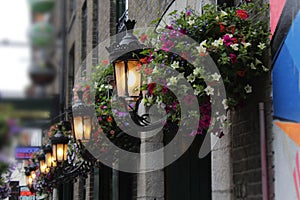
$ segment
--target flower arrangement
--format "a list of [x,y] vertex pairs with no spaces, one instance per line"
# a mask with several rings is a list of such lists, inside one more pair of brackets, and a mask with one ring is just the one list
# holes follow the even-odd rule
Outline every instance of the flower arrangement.
[[[170,89],[174,91],[181,91],[183,96],[187,89],[179,82],[185,78],[190,83],[194,90],[194,94],[198,99],[201,116],[198,130],[193,130],[191,134],[200,134],[207,129],[209,125],[218,123],[221,129],[226,119],[225,115],[217,116],[213,123],[210,118],[211,114],[211,104],[217,104],[210,97],[215,94],[218,95],[221,83],[220,80],[223,80],[227,97],[220,100],[225,109],[234,109],[244,103],[253,91],[252,85],[256,77],[266,74],[268,70],[265,59],[268,54],[269,40],[268,21],[261,19],[268,13],[268,5],[258,7],[249,2],[236,7],[220,8],[213,5],[206,5],[203,9],[203,14],[200,15],[195,11],[189,8],[179,13],[175,11],[170,14],[169,19],[170,23],[166,24],[166,28],[159,29],[160,35],[151,34],[146,37],[143,32],[140,40],[150,47],[143,52],[148,58],[140,60],[143,64],[140,68],[141,73],[151,77],[151,80],[160,80],[161,85],[154,82],[148,82],[144,84],[143,89],[147,90],[146,101],[149,105],[155,104],[161,104],[172,117],[172,121],[178,123],[180,118],[180,106],[176,98]],[[207,63],[208,57],[213,60],[219,71],[219,73],[209,71]],[[186,95],[184,98],[185,105],[189,105],[193,100],[192,95]],[[185,39],[186,37],[192,38],[193,42]],[[170,68],[177,71],[177,75],[170,70]],[[162,77],[170,77],[165,79],[161,81]],[[217,135],[221,136],[222,132]]]

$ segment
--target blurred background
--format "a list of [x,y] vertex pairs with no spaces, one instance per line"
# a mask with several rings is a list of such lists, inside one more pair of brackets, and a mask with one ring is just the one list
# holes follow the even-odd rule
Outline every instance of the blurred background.
[[11,0],[9,1],[3,1],[0,10],[0,58],[1,62],[0,81],[0,199],[5,199],[10,191],[11,195],[10,199],[18,199],[18,194],[29,197],[34,195],[27,187],[24,166],[30,165],[30,159],[34,153],[39,151],[42,144],[42,135],[59,112],[57,107],[59,99],[58,94],[58,80],[56,76],[58,63],[53,62],[54,51],[60,51],[60,42],[55,36],[57,32],[53,28],[50,12],[55,5],[55,1],[45,1],[41,4],[35,0]]

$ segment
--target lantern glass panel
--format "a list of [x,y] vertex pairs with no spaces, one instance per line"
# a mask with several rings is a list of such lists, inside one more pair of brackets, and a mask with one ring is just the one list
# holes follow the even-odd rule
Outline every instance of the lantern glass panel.
[[31,186],[33,182],[33,180],[31,176],[28,176],[27,179],[27,185]]
[[64,144],[64,160],[67,160],[67,154],[68,144]]
[[128,69],[127,73],[128,81],[128,90],[129,96],[139,96],[140,88],[141,79],[141,75],[140,72],[137,71],[137,66],[140,65],[140,62],[135,60],[129,60],[128,63]]
[[89,115],[85,115],[87,116],[84,116],[84,128],[83,126],[84,130],[84,135],[83,140],[87,140],[86,141],[90,139],[91,129],[92,124],[91,117]]
[[121,62],[116,62],[115,65],[115,81],[116,79],[117,92],[118,96],[124,97],[125,95],[125,81],[126,83],[125,76],[125,65],[124,61],[119,61]]
[[57,162],[58,161],[57,158],[57,145],[56,144],[52,144],[52,151],[53,161]]
[[46,153],[46,157],[45,155],[46,159],[46,164],[48,168],[49,166],[49,169],[52,165],[52,156],[51,152]]
[[64,158],[64,144],[57,144],[56,147],[57,147],[56,152],[57,150],[56,154],[56,158],[57,160],[55,161],[59,162],[63,162]]
[[36,178],[36,174],[34,170],[33,172],[32,170],[31,175],[32,180],[34,180]]
[[77,140],[81,140],[83,137],[83,123],[82,118],[81,116],[78,116],[74,117],[74,129],[75,137]]
[[46,170],[47,166],[44,160],[40,160],[39,162],[40,166],[40,172],[42,173],[46,173]]

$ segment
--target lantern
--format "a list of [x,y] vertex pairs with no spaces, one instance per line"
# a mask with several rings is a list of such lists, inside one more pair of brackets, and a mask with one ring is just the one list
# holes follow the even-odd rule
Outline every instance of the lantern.
[[69,139],[66,137],[62,131],[62,126],[60,123],[58,126],[58,130],[55,134],[51,139],[52,147],[52,155],[54,159],[57,163],[61,163],[66,160],[67,160],[67,153],[68,143]]
[[47,169],[50,169],[52,167],[56,167],[57,165],[57,164],[54,159],[52,155],[52,149],[51,144],[48,143],[44,148],[45,158],[45,163],[47,167]]
[[45,155],[43,151],[41,154],[39,154],[37,158],[39,162],[39,169],[41,173],[45,174],[47,169],[46,161],[45,160]]
[[135,20],[129,20],[125,22],[126,30],[127,28],[126,34],[119,43],[115,43],[107,49],[110,55],[110,60],[112,61],[114,68],[115,82],[117,91],[117,95],[126,99],[127,100],[134,100],[141,96],[140,88],[142,79],[141,74],[137,71],[137,67],[141,65],[140,59],[146,56],[138,54],[146,47],[140,43],[137,38],[133,35],[132,30],[135,24]]
[[93,117],[92,108],[88,106],[82,101],[83,94],[82,90],[77,92],[78,96],[78,99],[77,99],[72,107],[73,117],[73,131],[75,139],[84,143],[86,143],[90,140],[93,123]]
[[25,167],[26,184],[29,186],[33,185],[32,184],[32,180],[33,181],[31,177],[31,172],[29,168],[27,167]]

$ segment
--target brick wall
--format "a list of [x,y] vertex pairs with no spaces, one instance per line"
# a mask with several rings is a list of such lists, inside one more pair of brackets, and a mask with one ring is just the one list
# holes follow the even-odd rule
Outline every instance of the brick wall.
[[260,102],[265,102],[265,112],[266,126],[268,163],[269,179],[269,199],[273,199],[272,168],[273,168],[272,153],[272,131],[271,126],[272,118],[271,111],[270,88],[270,79],[269,75],[261,78],[254,85],[254,93],[251,98],[247,101],[247,105],[235,111],[232,116],[231,138],[232,142],[231,153],[232,173],[233,189],[233,198],[239,200],[248,199],[255,200],[262,199],[262,178],[261,159],[259,115],[258,104]]

